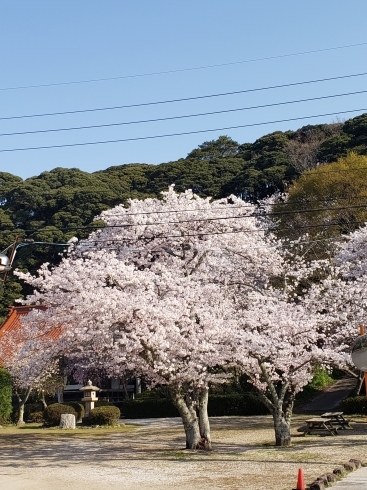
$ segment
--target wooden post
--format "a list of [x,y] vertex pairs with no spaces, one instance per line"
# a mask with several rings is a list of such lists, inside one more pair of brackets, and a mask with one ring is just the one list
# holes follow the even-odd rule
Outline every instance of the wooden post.
[[[365,389],[365,395],[367,399],[367,372],[364,372]],[[360,325],[360,335],[364,335],[365,331],[364,325]]]

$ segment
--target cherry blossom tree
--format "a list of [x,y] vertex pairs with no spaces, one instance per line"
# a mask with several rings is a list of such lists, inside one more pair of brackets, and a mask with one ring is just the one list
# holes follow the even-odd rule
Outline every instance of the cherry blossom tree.
[[[51,332],[42,320],[42,317],[38,316],[38,322],[29,325],[25,328],[16,328],[5,331],[2,335],[0,341],[0,358],[11,374],[15,394],[18,399],[18,425],[24,424],[24,409],[27,402],[32,391],[37,391],[41,393],[41,401],[45,404],[43,393],[45,389],[50,389],[50,380],[56,389],[63,381],[59,378],[55,377],[59,367],[59,358],[52,358],[47,357],[47,360],[42,360],[43,356],[38,357],[38,350],[42,352],[47,349],[47,345],[52,344],[59,335],[59,330],[56,326]],[[29,351],[26,350],[29,345]]]
[[291,442],[290,427],[295,397],[312,379],[316,365],[324,364],[328,354],[330,358],[332,353],[319,347],[325,335],[320,326],[320,316],[312,313],[300,302],[286,296],[283,291],[270,290],[261,293],[255,292],[250,294],[250,306],[243,312],[238,324],[239,328],[238,339],[238,366],[248,377],[255,387],[261,399],[272,414],[275,434],[275,442],[277,446],[288,446]]
[[[23,346],[23,360],[32,351],[31,365],[48,367],[49,360],[65,355],[86,369],[101,366],[111,376],[121,375],[126,370],[132,370],[145,376],[152,386],[156,384],[167,385],[173,401],[182,417],[186,434],[186,444],[188,448],[211,448],[210,430],[207,414],[207,402],[209,383],[223,382],[229,377],[217,367],[223,367],[230,358],[230,343],[227,338],[231,330],[231,303],[222,296],[220,288],[215,284],[200,284],[189,276],[178,277],[168,269],[161,267],[161,271],[140,270],[119,260],[113,252],[90,252],[89,258],[66,259],[52,272],[44,265],[37,278],[28,280],[39,289],[28,299],[29,303],[40,298],[50,306],[42,315],[42,323],[47,324],[50,332],[62,325],[59,339],[46,347],[44,339],[40,340],[36,349],[36,338]],[[30,313],[25,322],[30,331],[40,323],[39,313]],[[28,369],[23,369],[24,376],[29,380],[32,376]],[[228,326],[228,335],[223,328],[224,324]],[[97,258],[99,265],[96,269]]]
[[[253,206],[234,197],[213,202],[200,198],[189,191],[179,195],[171,187],[161,200],[131,201],[129,209],[119,206],[103,213],[98,219],[103,219],[107,226],[76,245],[72,255],[51,272],[45,264],[36,278],[19,274],[35,288],[35,293],[26,300],[30,304],[43,302],[49,306],[44,320],[51,328],[62,325],[64,330],[59,342],[47,350],[49,359],[73,351],[74,358],[89,349],[112,375],[124,369],[140,370],[154,383],[168,384],[174,401],[183,419],[189,448],[198,446],[197,433],[201,435],[204,446],[210,447],[210,434],[206,408],[209,383],[224,381],[227,377],[222,368],[230,362],[230,343],[232,298],[254,288],[261,289],[268,282],[270,274],[279,272],[281,265],[280,255],[276,253],[275,240],[264,228]],[[109,333],[116,324],[126,337],[126,342],[118,341]],[[39,319],[30,315],[26,320],[36,328]],[[154,319],[153,335],[148,335],[147,326],[152,320],[147,319]],[[128,320],[121,315],[130,312]],[[128,333],[126,325],[133,325]],[[195,418],[198,407],[199,421]]]
[[235,197],[213,201],[196,196],[190,191],[177,195],[172,186],[160,199],[131,200],[128,208],[120,206],[102,213],[97,219],[103,220],[106,226],[92,233],[88,239],[76,243],[68,256],[52,271],[46,263],[36,276],[18,274],[36,289],[26,300],[26,304],[44,304],[49,307],[45,312],[30,314],[24,321],[27,328],[37,330],[41,314],[47,329],[60,329],[58,340],[45,346],[45,338],[38,344],[36,334],[20,354],[24,358],[32,352],[31,363],[37,366],[37,372],[46,372],[48,364],[65,355],[82,369],[102,366],[111,377],[133,371],[149,380],[151,385],[166,384],[183,421],[187,448],[211,448],[210,430],[207,412],[209,384],[225,382],[234,368],[239,368],[248,375],[273,416],[277,445],[290,444],[289,427],[295,394],[311,379],[314,362],[322,362],[333,354],[317,346],[325,341],[318,314],[306,300],[294,296],[298,285],[313,269],[299,257],[297,259],[282,251],[282,244],[273,237],[256,207]]
[[345,366],[351,365],[350,350],[351,344],[359,333],[359,326],[366,323],[367,300],[366,296],[367,276],[367,226],[365,225],[349,235],[345,236],[340,240],[337,251],[330,264],[328,276],[321,282],[313,286],[309,293],[308,298],[309,307],[316,311],[322,312],[323,322],[327,330],[329,342],[332,342],[340,356],[339,362]]

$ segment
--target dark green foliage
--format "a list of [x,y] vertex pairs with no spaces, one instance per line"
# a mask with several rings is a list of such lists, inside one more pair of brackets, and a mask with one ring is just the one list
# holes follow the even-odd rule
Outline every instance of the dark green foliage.
[[123,402],[121,410],[122,416],[126,418],[155,418],[176,417],[180,416],[176,408],[170,400],[166,398],[153,398],[144,398],[132,400],[127,400]]
[[227,136],[220,136],[217,140],[213,140],[205,142],[197,147],[199,148],[193,150],[187,155],[187,159],[206,160],[211,161],[217,158],[231,157],[237,155],[239,147],[238,143]]
[[32,414],[36,412],[43,411],[43,407],[42,403],[26,403],[24,407],[24,420],[27,421],[31,418]]
[[289,140],[289,133],[274,132],[255,141],[252,145],[248,144],[241,146],[238,154],[244,160],[242,169],[234,178],[231,182],[224,184],[226,193],[233,193],[246,199],[253,201],[272,195],[275,192],[283,192],[290,181],[294,178],[296,174],[295,170],[292,166],[286,150],[287,144]]
[[351,142],[351,137],[347,134],[343,133],[341,134],[330,138],[320,145],[318,152],[318,160],[323,163],[332,162],[337,160],[338,158],[346,156],[350,150]]
[[120,416],[120,410],[115,406],[102,406],[92,409],[89,417],[91,425],[116,425]]
[[71,407],[75,410],[77,414],[76,421],[81,421],[85,414],[84,404],[77,402],[64,402],[64,405],[67,405]]
[[76,410],[72,407],[68,405],[59,403],[54,404],[50,405],[44,410],[44,415],[45,425],[50,426],[58,426],[60,422],[60,418],[62,414],[73,414],[77,419],[77,414]]
[[255,394],[249,393],[238,394],[232,393],[234,394],[220,395],[209,395],[208,412],[209,416],[228,416],[233,415],[240,416],[263,415],[269,414],[269,410],[265,406]]
[[[284,192],[305,168],[296,166],[297,159],[310,160],[313,166],[334,161],[352,151],[361,155],[367,154],[367,114],[363,114],[343,123],[304,126],[297,131],[275,132],[264,136],[252,143],[239,143],[224,135],[215,140],[204,142],[188,154],[186,158],[158,165],[132,164],[111,167],[91,174],[77,169],[56,168],[25,180],[5,172],[0,172],[0,250],[6,249],[16,238],[23,240],[31,235],[35,241],[58,243],[65,243],[73,236],[85,238],[96,225],[103,226],[102,222],[95,223],[93,219],[103,211],[121,203],[127,205],[130,198],[143,199],[149,197],[159,197],[162,190],[166,190],[170,184],[175,184],[178,192],[190,189],[202,196],[210,196],[216,199],[233,194],[253,202],[279,191]],[[63,247],[44,245],[30,245],[19,249],[14,265],[19,269],[33,273],[45,262],[55,265],[60,261]],[[31,292],[28,286],[21,284],[10,273],[4,289],[0,286],[0,321],[6,317],[9,305],[13,304],[14,299]]]
[[10,417],[12,412],[12,381],[10,375],[6,369],[0,368],[0,424],[8,423],[10,421]]
[[175,162],[164,163],[155,167],[155,169],[149,172],[150,182],[149,188],[153,194],[159,196],[161,191],[167,190],[169,185],[175,184],[175,191],[182,192],[190,188],[197,194],[201,196],[210,196],[215,198],[224,197],[227,195],[223,190],[228,186],[232,180],[242,169],[244,162],[239,158],[230,157],[222,158],[215,157],[211,160],[207,159],[181,159]]
[[345,122],[343,128],[344,133],[350,136],[351,140],[350,145],[355,147],[358,146],[362,147],[367,148],[367,112],[361,115],[351,119]]
[[[214,395],[209,396],[208,410],[209,416],[216,416],[235,415],[239,416],[252,415],[263,415],[269,413],[267,409],[257,396],[251,393],[230,393],[232,394]],[[122,415],[126,418],[153,418],[178,417],[179,413],[169,398],[145,397],[123,402],[122,409]]]
[[31,413],[30,414],[27,421],[34,423],[45,424],[44,413],[43,411],[36,411]]
[[114,406],[114,404],[113,403],[106,400],[99,400],[94,403],[94,407],[109,406]]
[[341,410],[347,415],[354,414],[367,415],[367,401],[365,396],[358,396],[354,397],[350,397],[343,400],[340,406]]

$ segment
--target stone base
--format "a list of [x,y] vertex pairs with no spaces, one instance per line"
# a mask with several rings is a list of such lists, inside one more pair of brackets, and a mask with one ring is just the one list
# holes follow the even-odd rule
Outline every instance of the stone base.
[[71,414],[62,414],[60,418],[60,423],[59,428],[62,429],[74,429],[76,428],[76,424],[75,415]]

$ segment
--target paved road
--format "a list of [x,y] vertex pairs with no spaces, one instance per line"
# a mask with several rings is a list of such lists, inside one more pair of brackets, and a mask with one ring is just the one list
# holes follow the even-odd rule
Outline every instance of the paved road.
[[335,410],[343,399],[345,399],[355,387],[357,382],[357,379],[353,377],[346,377],[339,380],[335,383],[326,391],[314,399],[303,408],[304,411],[313,412],[325,412]]
[[332,489],[343,490],[367,490],[367,467],[363,467],[351,473],[340,481],[335,484],[333,484]]

